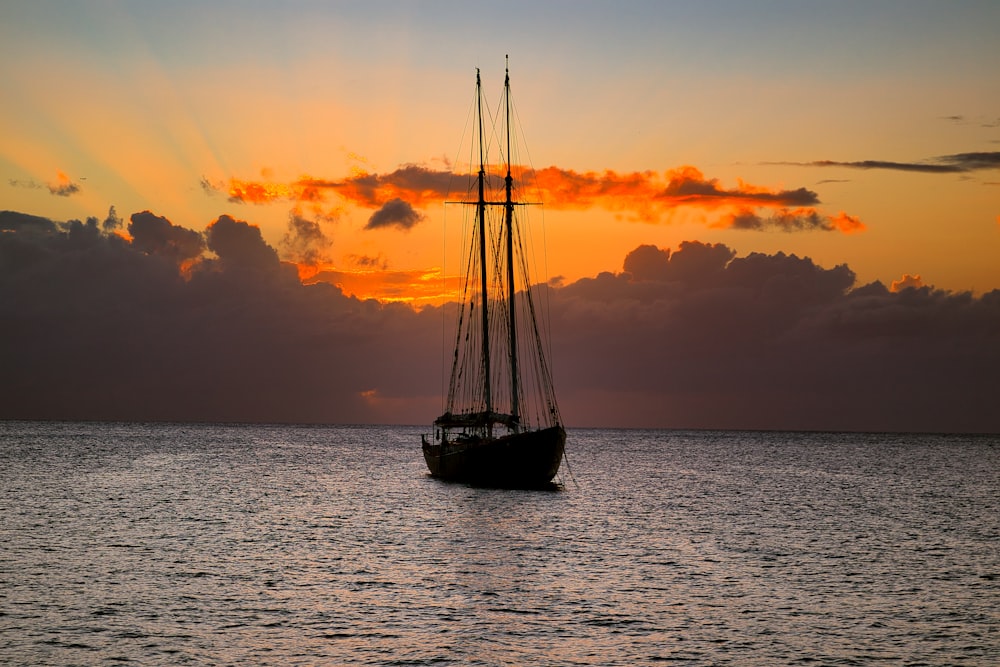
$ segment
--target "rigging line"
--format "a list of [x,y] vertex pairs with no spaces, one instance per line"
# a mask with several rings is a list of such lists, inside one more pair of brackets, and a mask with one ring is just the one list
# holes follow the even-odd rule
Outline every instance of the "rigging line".
[[[445,396],[445,377],[444,370],[447,357],[447,338],[446,334],[447,328],[446,301],[440,306],[441,314],[440,324],[441,328],[440,371],[440,380],[439,395],[442,401],[446,401]],[[442,298],[447,299],[447,254],[446,250],[447,246],[447,206],[443,206],[442,217],[442,262],[441,277],[442,285],[441,290]],[[447,404],[446,402],[440,407],[444,408]]]
[[[545,328],[548,356],[552,358],[552,329],[551,286],[548,285],[550,276],[548,263],[547,240],[547,229],[544,205],[540,206],[542,245],[543,281],[547,288],[544,294]],[[517,143],[519,149],[523,148],[527,158],[528,171],[533,176],[530,180],[537,200],[542,201],[541,194],[538,188],[537,179],[534,178],[535,171],[533,162],[527,142],[523,141]],[[516,103],[512,96],[510,104],[515,121],[512,125],[518,128],[522,127]],[[533,262],[537,262],[536,254],[532,253]],[[527,180],[522,177],[521,182]]]
[[563,454],[563,460],[566,465],[566,469],[568,473],[570,478],[573,482],[576,489],[579,490],[580,486],[575,477],[572,470],[566,449],[564,447]]
[[[558,409],[555,404],[554,391],[551,378],[550,369],[545,354],[545,345],[543,345],[541,333],[539,330],[534,303],[533,292],[530,290],[526,292],[528,308],[531,314],[532,331],[534,332],[540,365],[544,371],[543,378],[545,385],[545,392],[547,400],[549,400],[555,408],[555,413],[558,414]],[[527,275],[528,271],[527,259],[523,251],[524,241],[523,237],[519,234],[518,239],[519,247],[522,247],[521,258],[522,265],[521,270],[524,275]],[[551,354],[551,348],[549,348],[549,354]]]
[[[459,352],[463,328],[465,298],[468,291],[468,274],[465,272],[466,280],[458,285],[459,293],[455,333],[455,345],[450,365],[449,386],[447,394],[442,386],[441,396],[447,395],[446,407],[449,411],[454,407],[455,385],[463,374],[460,367]],[[447,269],[448,264],[447,243],[448,232],[447,219],[447,202],[453,189],[456,176],[454,168],[449,168],[449,176],[443,214],[442,255],[442,294],[447,298],[448,291],[447,282],[448,278]],[[463,146],[468,145],[470,155],[467,164],[472,165],[473,142],[465,143],[475,115],[477,97],[474,95],[468,109],[453,165],[459,164]],[[444,333],[447,327],[448,316],[446,306],[442,303],[442,343],[441,360],[443,366],[447,357],[447,337]],[[467,218],[464,212],[460,217],[460,249],[465,247],[467,227],[464,223]],[[472,188],[467,174],[465,188],[467,193]],[[445,373],[441,372],[442,385],[445,380]],[[461,269],[463,259],[460,254],[459,266]]]
[[552,312],[551,297],[553,288],[548,281],[547,235],[545,220],[544,207],[541,212],[542,225],[543,264],[545,268],[545,283],[544,300],[546,345],[549,358],[553,358],[552,340],[553,336],[552,325]]
[[[479,237],[482,313],[482,350],[481,363],[483,367],[482,376],[485,380],[482,388],[484,393],[485,410],[488,414],[492,409],[490,377],[489,334],[489,310],[487,276],[487,262],[485,237],[486,233],[485,178],[486,149],[483,134],[483,109],[482,100],[483,96],[480,73],[477,67],[476,88],[479,159],[477,213],[477,226]],[[487,431],[491,431],[489,424]]]
[[516,296],[515,273],[513,255],[513,228],[514,224],[513,181],[511,170],[511,141],[510,88],[509,65],[505,77],[504,91],[506,152],[505,199],[504,219],[505,223],[508,315],[509,319],[508,326],[509,355],[511,391],[511,414],[515,422],[520,412],[518,384],[520,380],[518,370],[516,319]]
[[[466,389],[460,385],[471,354],[470,349],[471,319],[473,314],[471,308],[473,304],[470,300],[471,283],[475,265],[475,227],[472,228],[472,237],[467,246],[465,242],[467,225],[463,225],[463,249],[468,249],[468,255],[462,255],[465,261],[462,276],[460,299],[458,306],[458,315],[455,333],[456,338],[449,391],[449,411],[453,408],[456,391],[461,393]],[[470,324],[464,324],[466,304],[470,304]],[[466,345],[462,346],[463,332]],[[467,210],[463,220],[468,221]]]
[[[548,376],[549,370],[545,352],[545,346],[541,343],[537,320],[534,319],[535,311],[530,276],[527,266],[529,262],[527,255],[524,251],[524,242],[519,224],[518,229],[518,244],[521,249],[522,273],[524,279],[527,308],[531,315],[528,319],[534,323],[532,327],[536,344],[531,350],[538,353],[532,355],[543,370],[534,379],[541,398],[549,404],[550,412],[549,418],[560,420],[551,380]],[[527,145],[521,140],[508,149],[508,159],[513,162],[515,149],[518,151],[523,147],[529,158],[529,165],[527,169],[522,166],[522,176],[533,175],[534,171]],[[520,121],[512,96],[509,96],[508,118],[511,109],[518,121],[509,124],[509,132],[516,132],[520,127]],[[543,244],[544,276],[546,288],[549,274],[547,258],[547,240],[544,231],[544,213],[543,216]],[[548,356],[552,357],[551,338],[548,339]],[[532,251],[530,263],[537,263],[537,255]],[[546,334],[551,332],[551,320],[547,320]],[[550,292],[546,289],[545,297],[547,302]],[[537,192],[537,181],[531,180]],[[519,186],[525,179],[519,180]]]

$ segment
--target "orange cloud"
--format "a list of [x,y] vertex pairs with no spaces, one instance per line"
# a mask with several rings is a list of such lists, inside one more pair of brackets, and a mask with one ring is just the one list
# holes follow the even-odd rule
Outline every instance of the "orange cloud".
[[901,279],[892,281],[890,287],[890,292],[898,292],[907,288],[920,288],[925,286],[920,275],[903,274]]
[[838,230],[846,234],[859,233],[864,231],[868,228],[857,217],[849,215],[842,211],[829,219]]
[[580,173],[551,166],[529,174],[548,205],[558,208],[588,207],[597,204],[610,209],[634,207],[638,200],[649,200],[659,195],[663,185],[654,171],[621,175],[613,171]]
[[[866,227],[858,219],[842,212],[834,216],[823,216],[812,207],[820,203],[817,193],[805,188],[790,189],[770,188],[738,180],[735,187],[725,188],[718,179],[708,178],[694,166],[684,165],[660,174],[653,171],[622,173],[609,170],[602,172],[579,172],[552,166],[537,170],[516,166],[528,198],[539,200],[552,209],[580,209],[596,207],[611,211],[632,213],[638,220],[660,222],[671,211],[680,207],[693,207],[708,211],[729,211],[720,225],[749,229],[776,227],[790,231],[813,229],[851,233],[863,231]],[[231,201],[262,204],[280,201],[323,203],[332,194],[357,206],[379,209],[394,201],[418,208],[460,196],[471,180],[468,175],[414,165],[405,165],[387,174],[358,173],[338,181],[305,177],[287,184],[231,179],[227,193]],[[489,174],[499,189],[502,180],[498,174]]]
[[80,191],[80,184],[74,183],[63,171],[57,171],[56,181],[48,184],[47,186],[51,194],[67,197]]
[[297,199],[291,186],[285,184],[248,181],[234,178],[230,180],[227,193],[230,201],[260,204],[283,200],[293,200]]
[[668,183],[661,196],[676,205],[687,204],[697,204],[705,206],[719,206],[739,204],[768,207],[807,206],[819,203],[818,194],[803,187],[793,190],[776,190],[760,186],[754,186],[739,180],[736,188],[729,190],[720,187],[717,179],[706,179],[700,170],[691,166],[683,166],[667,172]]
[[804,188],[793,190],[776,190],[739,181],[736,188],[728,189],[721,187],[717,179],[707,179],[699,169],[688,164],[666,172],[662,178],[657,172],[637,172],[622,174],[612,171],[582,173],[551,167],[526,174],[527,178],[534,181],[546,205],[556,208],[581,208],[597,206],[610,210],[631,210],[644,219],[656,222],[667,210],[682,206],[694,206],[709,209],[738,205],[760,207],[773,207],[813,205],[819,203],[817,194]]

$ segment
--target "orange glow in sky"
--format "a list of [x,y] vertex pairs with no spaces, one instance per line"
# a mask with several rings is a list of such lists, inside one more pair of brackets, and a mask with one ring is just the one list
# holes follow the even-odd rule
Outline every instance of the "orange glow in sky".
[[[930,285],[983,292],[1000,284],[1000,203],[997,153],[1000,55],[984,26],[996,25],[998,8],[985,6],[961,12],[891,3],[907,27],[893,32],[881,8],[813,8],[789,14],[748,11],[736,2],[724,12],[653,4],[625,15],[589,5],[576,12],[577,31],[557,40],[552,17],[527,2],[517,8],[541,34],[462,40],[463,28],[499,18],[492,8],[479,8],[462,18],[434,7],[415,13],[402,6],[398,17],[359,8],[227,7],[183,2],[171,11],[146,5],[86,8],[7,7],[0,34],[9,55],[0,64],[4,98],[0,154],[4,207],[59,219],[101,217],[112,205],[124,216],[146,209],[198,232],[222,213],[258,224],[266,241],[287,261],[301,261],[285,242],[290,217],[307,218],[323,231],[322,253],[340,285],[382,298],[419,300],[432,291],[419,276],[432,275],[462,238],[452,223],[443,229],[444,200],[463,195],[472,154],[453,154],[467,137],[475,69],[480,66],[488,105],[493,105],[503,82],[503,53],[509,53],[516,117],[531,156],[514,169],[524,181],[524,198],[545,205],[548,274],[570,280],[620,268],[621,257],[641,243],[670,247],[688,239],[725,243],[741,252],[794,252],[830,266],[847,262],[863,280],[889,281],[918,271]],[[806,52],[785,45],[790,35],[814,34],[818,25],[831,36],[850,33],[859,47],[851,52],[819,46]],[[253,49],[223,49],[217,37],[222,30]],[[359,257],[382,257],[378,267],[353,263]],[[424,44],[416,59],[406,45]]]
[[[451,314],[471,228],[464,206],[480,158],[472,148],[477,70],[483,82],[488,174],[500,183],[509,160],[523,206],[531,279],[553,304],[553,359],[578,423],[759,428],[995,428],[997,292],[1000,286],[1000,58],[998,2],[919,3],[893,0],[872,3],[572,2],[572,12],[548,2],[452,3],[267,3],[254,0],[71,3],[42,0],[4,3],[0,9],[0,241],[0,299],[16,325],[0,327],[3,403],[20,419],[60,402],[59,418],[358,420],[425,420],[438,411],[442,315]],[[505,65],[509,65],[515,140],[509,152],[500,132]]]
[[340,270],[335,267],[305,267],[298,265],[299,273],[305,284],[325,282],[338,287],[346,294],[350,294],[362,299],[375,299],[385,302],[402,302],[417,306],[432,304],[438,305],[456,299],[460,293],[462,279],[458,276],[443,276],[438,269],[423,271],[390,271],[378,269],[364,270],[360,269]]

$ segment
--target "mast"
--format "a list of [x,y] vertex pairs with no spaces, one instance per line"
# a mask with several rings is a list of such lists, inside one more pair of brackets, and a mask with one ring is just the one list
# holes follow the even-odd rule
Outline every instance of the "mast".
[[490,361],[488,295],[488,282],[486,236],[485,164],[481,83],[479,67],[477,71],[477,111],[479,131],[479,147],[480,167],[478,177],[478,196],[477,207],[481,276],[482,353],[483,385],[486,418],[487,434],[492,436],[492,423],[490,415],[493,411],[492,404]]
[[508,302],[509,320],[509,353],[511,388],[511,409],[512,425],[516,425],[519,420],[519,396],[516,324],[514,258],[513,253],[513,217],[514,205],[512,195],[511,154],[511,133],[509,65],[505,69],[505,111],[506,117],[507,167],[505,179],[505,214],[507,265]]

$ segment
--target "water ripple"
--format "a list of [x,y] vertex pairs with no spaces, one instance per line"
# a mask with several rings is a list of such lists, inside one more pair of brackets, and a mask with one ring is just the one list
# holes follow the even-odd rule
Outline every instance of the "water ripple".
[[689,665],[977,665],[995,663],[1000,655],[1000,480],[1000,440],[984,437],[573,430],[570,445],[575,480],[555,491],[502,491],[443,484],[426,476],[419,454],[419,428],[37,423],[7,422],[0,430],[0,664],[463,665],[551,664],[580,665],[684,664]]

